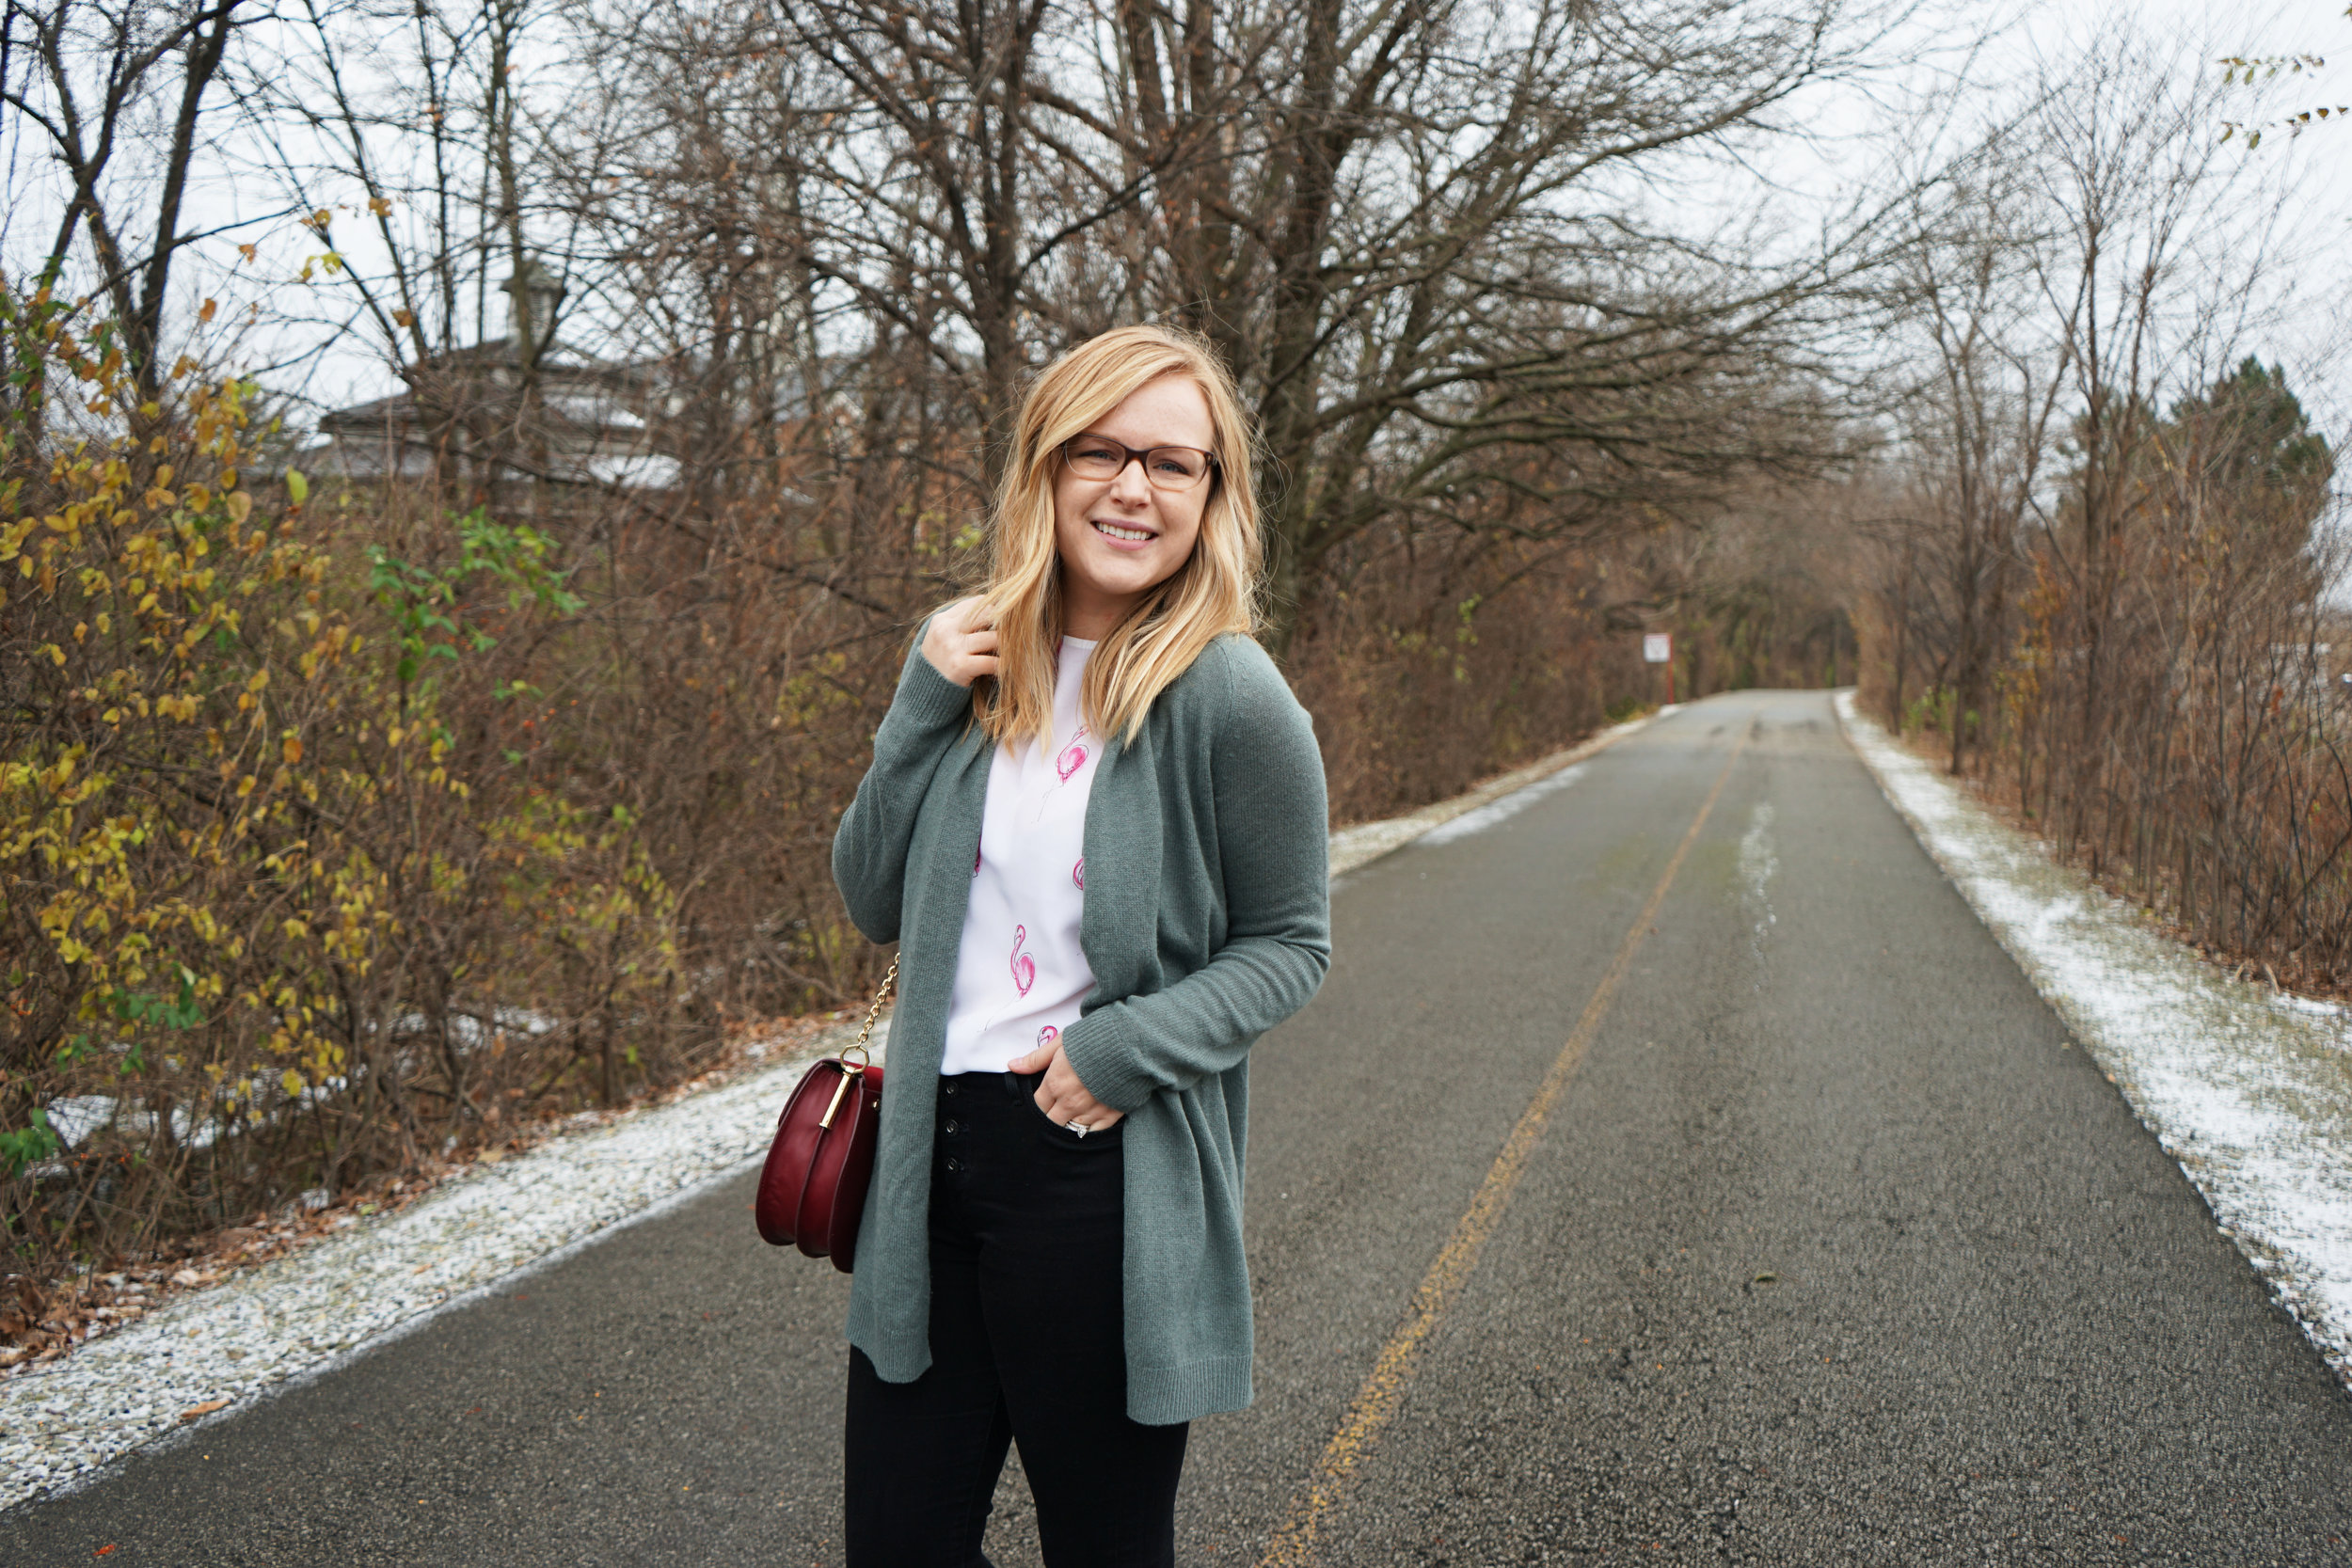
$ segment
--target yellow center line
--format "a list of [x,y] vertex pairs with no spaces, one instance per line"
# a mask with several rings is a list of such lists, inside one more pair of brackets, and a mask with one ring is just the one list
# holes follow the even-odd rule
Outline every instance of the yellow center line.
[[1724,791],[1748,738],[1743,730],[1719,776],[1531,1101],[1521,1115],[1466,1212],[1415,1292],[1406,1321],[1383,1349],[1317,1464],[1312,1479],[1260,1562],[1260,1568],[1303,1568],[1311,1562],[1322,1526],[1343,1500],[1352,1478],[1380,1433],[1395,1414],[1418,1366],[1419,1354],[1475,1266],[1518,1183],[1530,1156],[1568,1082],[1574,1076],[1687,856]]

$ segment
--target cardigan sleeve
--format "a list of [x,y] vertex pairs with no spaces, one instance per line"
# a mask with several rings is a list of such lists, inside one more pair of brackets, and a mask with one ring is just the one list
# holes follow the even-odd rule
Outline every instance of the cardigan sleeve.
[[1253,643],[1227,656],[1233,685],[1210,747],[1216,847],[1227,905],[1227,940],[1203,967],[1160,990],[1100,1006],[1063,1031],[1062,1043],[1073,1070],[1096,1100],[1121,1111],[1138,1108],[1159,1088],[1182,1089],[1237,1064],[1259,1035],[1304,1006],[1319,987],[1330,958],[1327,793],[1322,763],[1309,718],[1271,662]]
[[909,845],[928,787],[943,755],[955,742],[971,712],[971,691],[942,675],[922,654],[920,632],[909,653],[891,705],[876,733],[872,761],[836,831],[832,856],[834,877],[854,925],[872,942],[885,943],[898,940]]

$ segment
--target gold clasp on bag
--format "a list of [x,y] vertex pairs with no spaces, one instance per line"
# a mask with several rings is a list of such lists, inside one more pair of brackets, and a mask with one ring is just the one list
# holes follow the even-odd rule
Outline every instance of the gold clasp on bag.
[[[895,958],[875,997],[857,1039],[844,1053],[840,1065],[842,1074],[828,1108],[819,1124],[820,1129],[829,1130],[853,1076],[861,1074],[870,1066],[870,1053],[867,1043],[881,1009],[893,988],[899,963]],[[862,1059],[854,1066],[846,1059],[852,1050]]]

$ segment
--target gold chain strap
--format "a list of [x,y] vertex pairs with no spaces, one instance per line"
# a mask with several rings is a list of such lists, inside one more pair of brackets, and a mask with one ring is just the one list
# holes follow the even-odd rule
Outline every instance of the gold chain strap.
[[[880,1012],[894,985],[898,966],[896,957],[877,993],[856,1041],[842,1053],[842,1073],[819,1124],[820,1129],[830,1130],[853,1076],[861,1075],[871,1068],[868,1040]],[[850,1052],[856,1053],[862,1060],[853,1066],[847,1059]]]
[[898,959],[895,957],[877,992],[857,1039],[843,1054],[845,1065],[850,1052],[856,1052],[861,1058],[861,1068],[870,1066],[870,1055],[867,1043],[881,1010],[892,990],[898,971]]

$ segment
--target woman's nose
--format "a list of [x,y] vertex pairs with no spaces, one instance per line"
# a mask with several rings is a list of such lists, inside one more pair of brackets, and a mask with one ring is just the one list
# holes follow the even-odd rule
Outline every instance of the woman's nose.
[[1151,486],[1143,469],[1144,457],[1137,453],[1122,467],[1111,485],[1111,493],[1116,499],[1128,504],[1143,504],[1151,499]]

